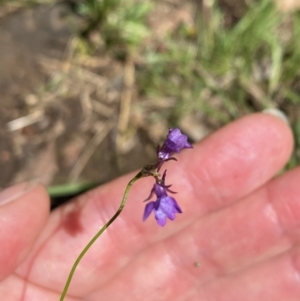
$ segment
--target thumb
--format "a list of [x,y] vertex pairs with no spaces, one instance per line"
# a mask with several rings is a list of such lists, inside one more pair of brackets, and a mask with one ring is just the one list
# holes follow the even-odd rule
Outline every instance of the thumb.
[[42,185],[35,183],[22,183],[3,190],[0,194],[0,277],[0,281],[13,272],[26,256],[46,223],[50,208],[48,195],[45,189]]

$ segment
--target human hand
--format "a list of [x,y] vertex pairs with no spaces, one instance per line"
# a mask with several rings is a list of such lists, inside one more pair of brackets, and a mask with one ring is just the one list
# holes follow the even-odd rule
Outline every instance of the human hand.
[[[300,169],[296,168],[279,177],[273,178],[287,161],[292,149],[292,135],[287,125],[277,118],[266,114],[253,114],[228,125],[194,146],[193,150],[184,151],[177,156],[179,163],[169,162],[164,167],[168,169],[167,184],[172,183],[174,190],[178,192],[176,198],[183,212],[174,222],[168,221],[165,227],[158,227],[152,215],[145,223],[141,221],[145,203],[141,202],[148,196],[154,179],[146,178],[136,182],[130,192],[128,201],[121,215],[95,243],[79,264],[65,300],[72,301],[84,300],[93,301],[170,301],[291,301],[300,299],[300,250],[298,246],[300,238]],[[51,301],[58,300],[74,260],[99,228],[112,217],[119,205],[122,195],[130,176],[125,176],[96,189],[57,209],[48,216],[49,201],[45,190],[40,185],[18,188],[25,194],[16,196],[14,201],[0,205],[0,300],[11,301]],[[11,197],[7,191],[0,194],[0,201]]]

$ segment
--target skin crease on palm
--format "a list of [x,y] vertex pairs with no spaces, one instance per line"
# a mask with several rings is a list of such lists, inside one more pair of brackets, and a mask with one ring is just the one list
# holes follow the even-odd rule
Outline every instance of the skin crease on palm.
[[[280,118],[262,113],[247,116],[224,127],[194,146],[193,150],[184,150],[177,156],[178,162],[168,161],[163,167],[168,169],[167,184],[173,184],[172,188],[179,193],[175,196],[183,212],[177,215],[175,221],[168,221],[165,227],[159,227],[151,215],[146,222],[142,222],[144,206],[143,200],[148,196],[154,182],[152,178],[141,179],[134,184],[123,212],[112,225],[96,242],[84,257],[76,271],[65,301],[121,301],[292,301],[300,300],[300,167],[276,177],[288,160],[293,147],[292,133],[287,125]],[[80,252],[96,232],[117,210],[127,183],[135,174],[130,174],[93,190],[49,214],[49,202],[45,189],[40,185],[34,185],[23,195],[0,207],[0,300],[11,301],[58,301],[72,264]]]

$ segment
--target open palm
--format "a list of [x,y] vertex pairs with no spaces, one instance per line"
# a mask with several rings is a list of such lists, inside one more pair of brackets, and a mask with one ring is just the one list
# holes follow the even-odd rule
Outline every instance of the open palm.
[[[175,196],[184,213],[177,215],[175,221],[168,221],[166,227],[158,227],[152,215],[145,223],[141,221],[145,203],[141,202],[148,196],[154,179],[146,178],[136,182],[131,190],[124,211],[105,233],[98,239],[79,264],[65,300],[112,301],[276,301],[300,300],[300,250],[298,246],[300,239],[300,168],[274,178],[289,158],[293,145],[291,132],[286,124],[277,118],[266,114],[254,114],[233,122],[196,145],[193,150],[184,151],[177,157],[179,162],[168,162],[163,166],[168,169],[167,184],[173,184],[172,188],[179,193]],[[3,203],[0,209],[0,300],[11,301],[58,301],[72,264],[82,249],[103,224],[110,219],[118,207],[125,187],[133,175],[128,175],[96,189],[78,198],[48,215],[48,198],[43,186],[35,185],[24,194],[16,197],[14,201]],[[3,191],[2,199],[7,197]]]

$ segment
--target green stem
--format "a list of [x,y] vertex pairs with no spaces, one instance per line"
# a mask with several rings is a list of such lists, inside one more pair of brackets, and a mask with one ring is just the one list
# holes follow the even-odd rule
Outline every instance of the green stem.
[[114,215],[97,233],[82,251],[76,260],[70,272],[63,291],[60,298],[60,301],[63,301],[66,295],[71,281],[74,274],[76,268],[83,257],[89,249],[98,238],[111,224],[119,215],[122,211],[125,205],[128,195],[130,189],[134,182],[143,177],[148,175],[145,175],[141,170],[134,178],[130,180],[126,188],[120,205],[117,211]]

